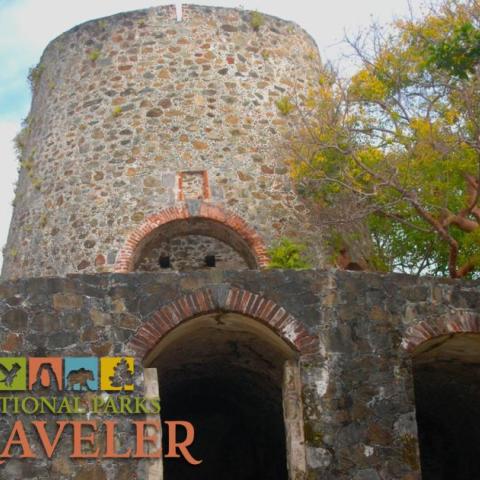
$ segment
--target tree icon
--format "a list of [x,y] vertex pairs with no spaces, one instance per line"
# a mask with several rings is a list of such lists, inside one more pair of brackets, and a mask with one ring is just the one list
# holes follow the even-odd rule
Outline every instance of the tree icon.
[[126,386],[131,386],[134,381],[134,376],[133,372],[130,368],[126,359],[122,359],[114,366],[114,374],[111,376],[109,378],[112,387],[120,388],[124,390]]

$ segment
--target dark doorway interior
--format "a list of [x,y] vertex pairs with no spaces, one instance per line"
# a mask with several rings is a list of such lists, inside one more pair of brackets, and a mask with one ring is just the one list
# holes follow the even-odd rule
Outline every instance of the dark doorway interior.
[[253,332],[240,328],[240,322],[246,323],[241,316],[228,314],[207,316],[191,321],[196,326],[166,348],[154,363],[158,370],[163,420],[188,420],[195,426],[196,441],[190,450],[194,458],[203,460],[202,465],[192,466],[182,459],[164,459],[164,479],[170,480],[287,480],[285,432],[282,405],[282,373],[285,357],[283,353]]
[[444,339],[414,360],[414,377],[416,406],[422,470],[422,480],[467,480],[480,479],[480,419],[479,415],[480,397],[480,345],[474,335],[457,334],[453,337]]
[[[181,382],[172,389],[166,388],[163,392],[163,419],[181,419],[190,421],[196,428],[196,441],[191,451],[194,457],[204,461],[200,466],[191,466],[183,460],[171,459],[164,459],[165,480],[209,480],[213,479],[238,480],[286,480],[285,435],[283,424],[281,405],[277,402],[267,401],[256,393],[261,386],[250,376],[238,371],[229,376],[209,375],[198,381]],[[276,396],[281,399],[281,392]]]

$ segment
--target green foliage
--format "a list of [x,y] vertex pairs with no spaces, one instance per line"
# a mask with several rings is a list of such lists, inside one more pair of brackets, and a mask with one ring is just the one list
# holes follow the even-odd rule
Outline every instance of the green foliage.
[[99,59],[99,58],[101,54],[100,50],[96,49],[91,51],[88,54],[89,59],[93,62],[94,62]]
[[118,117],[122,114],[122,110],[123,111],[121,106],[115,106],[112,111],[112,116],[116,118],[117,117]]
[[29,158],[29,159],[20,162],[20,166],[29,172],[33,169],[34,164],[33,162],[33,158]]
[[276,101],[276,106],[280,113],[285,116],[292,112],[295,108],[295,105],[290,101],[289,97],[284,96],[280,99]]
[[[374,252],[371,263],[381,269],[455,277],[476,276],[480,271],[480,130],[480,75],[478,69],[480,57],[480,5],[473,1],[445,0],[440,7],[421,18],[398,21],[388,30],[374,28],[352,46],[360,68],[350,79],[344,80],[332,69],[324,68],[317,87],[309,92],[302,121],[288,139],[289,154],[293,177],[297,183],[299,191],[330,215],[329,221],[344,224],[361,219],[370,229]],[[347,199],[351,207],[343,213],[339,206]]]
[[39,191],[41,190],[42,182],[39,178],[35,177],[32,177],[31,180],[31,182],[34,188]]
[[29,71],[28,78],[32,90],[35,90],[38,86],[45,68],[44,64],[39,63],[36,67],[32,67]]
[[467,79],[469,74],[474,74],[477,66],[480,61],[480,30],[474,27],[471,22],[467,22],[455,27],[453,33],[446,38],[441,39],[430,46],[430,56],[428,59],[428,63],[440,69],[444,69],[452,75],[462,79]]
[[20,161],[24,157],[26,145],[30,132],[30,128],[26,125],[24,125],[18,134],[14,137],[14,146],[17,156]]
[[48,222],[48,217],[45,213],[43,214],[42,214],[39,220],[39,224],[40,228],[45,228]]
[[293,269],[298,270],[311,268],[311,265],[305,257],[306,245],[294,241],[287,238],[283,238],[269,250],[270,259],[269,268],[288,269]]
[[31,132],[31,127],[33,124],[33,119],[29,116],[23,120],[21,130],[17,134],[14,139],[14,147],[19,161],[20,167],[25,168],[29,171],[33,166],[33,162],[36,151],[36,148],[32,149],[27,159],[25,159],[28,140]]
[[264,17],[260,12],[256,11],[252,11],[250,15],[250,24],[252,28],[256,31],[258,31],[262,25],[264,25],[265,21]]
[[333,264],[335,264],[340,251],[345,245],[342,235],[334,229],[329,232],[325,240],[326,245],[331,252],[330,261]]

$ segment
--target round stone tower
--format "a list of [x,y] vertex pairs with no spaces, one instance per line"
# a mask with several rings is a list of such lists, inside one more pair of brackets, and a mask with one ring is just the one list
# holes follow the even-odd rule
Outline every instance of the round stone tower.
[[321,265],[320,232],[303,201],[294,193],[287,168],[278,152],[282,133],[288,126],[288,114],[277,105],[293,105],[316,79],[321,64],[317,48],[310,35],[293,23],[254,12],[187,5],[179,13],[173,5],[121,14],[79,25],[51,42],[31,76],[33,95],[32,108],[19,139],[22,158],[13,216],[4,258],[3,278],[100,272],[167,269],[186,270],[217,267],[226,269],[263,268],[268,262],[268,247],[282,237],[299,239],[310,245],[315,265]]

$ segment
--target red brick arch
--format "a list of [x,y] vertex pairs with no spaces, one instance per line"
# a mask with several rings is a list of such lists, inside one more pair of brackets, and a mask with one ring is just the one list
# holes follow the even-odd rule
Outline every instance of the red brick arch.
[[141,225],[131,232],[119,253],[115,264],[114,271],[118,273],[127,273],[133,271],[136,257],[142,246],[153,232],[160,227],[174,221],[198,218],[205,219],[216,222],[231,230],[241,237],[248,246],[255,260],[257,268],[266,267],[269,260],[266,248],[262,239],[244,220],[237,215],[213,204],[203,202],[194,209],[190,210],[186,204],[168,208],[148,217]]
[[474,312],[466,311],[458,312],[448,316],[443,316],[434,321],[422,321],[408,328],[402,342],[402,347],[410,353],[414,353],[417,348],[422,344],[437,337],[462,333],[480,333],[480,315]]
[[318,351],[319,342],[317,337],[309,333],[304,326],[283,308],[271,300],[243,289],[219,287],[211,286],[183,296],[165,305],[159,310],[137,330],[129,345],[139,358],[145,358],[163,337],[183,322],[204,314],[221,311],[242,314],[259,321],[272,329],[287,343],[302,354],[314,353]]

